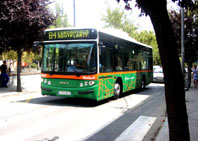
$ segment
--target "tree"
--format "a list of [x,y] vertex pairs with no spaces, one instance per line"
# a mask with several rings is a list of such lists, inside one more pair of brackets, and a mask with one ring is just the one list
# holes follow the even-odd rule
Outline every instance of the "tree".
[[22,58],[23,62],[26,62],[29,68],[29,72],[31,69],[31,65],[35,56],[35,54],[31,51],[29,52],[24,52]]
[[[198,39],[197,41],[198,35],[198,28],[197,30],[198,24],[198,19],[194,17],[196,17],[198,16],[198,12],[196,11],[194,11],[186,10],[185,15],[184,25],[185,29],[184,28],[185,50],[185,62],[187,63],[188,69],[188,80],[190,83],[191,79],[191,70],[193,62],[197,61],[198,55],[198,47],[197,49],[198,43]],[[171,21],[173,26],[173,30],[175,35],[176,40],[178,44],[178,53],[181,54],[181,31],[181,13],[176,11],[170,11],[169,13]],[[190,84],[189,82],[189,86],[190,88]]]
[[17,59],[17,55],[16,51],[12,50],[11,50],[7,52],[3,52],[1,56],[0,54],[0,60],[8,60],[7,63],[9,75],[11,74],[12,69],[14,65],[14,61],[15,63]]
[[66,13],[64,12],[64,8],[62,4],[56,2],[55,7],[55,12],[56,20],[54,20],[53,24],[49,27],[52,28],[56,28],[67,27],[71,26],[68,22],[68,18]]
[[[169,133],[170,141],[186,141],[190,140],[189,132],[188,119],[185,101],[184,80],[182,74],[181,67],[177,51],[177,46],[172,27],[171,22],[168,15],[167,6],[167,0],[136,0],[137,6],[142,9],[140,10],[150,17],[152,23],[154,27],[155,32],[161,59],[165,78],[165,94],[167,110],[168,117]],[[194,3],[198,1],[190,0],[172,0],[173,2],[177,2],[183,7],[188,7],[197,9]],[[123,0],[126,4],[125,9],[131,9],[129,1],[132,0]],[[119,2],[121,0],[116,0]]]
[[1,0],[0,5],[0,35],[1,33],[0,40],[0,51],[13,49],[17,51],[18,56],[17,71],[17,92],[22,91],[21,86],[20,74],[21,70],[21,61],[22,51],[29,50],[32,48],[32,42],[36,40],[41,40],[43,34],[43,30],[49,26],[53,22],[54,18],[53,16],[47,7],[47,5],[51,2],[48,0]]
[[5,60],[12,60],[12,62],[16,61],[17,57],[17,53],[13,50],[11,50],[7,52],[2,52],[2,55],[0,55],[0,59]]
[[105,27],[112,27],[118,29],[119,29],[126,32],[132,37],[134,37],[136,33],[137,27],[135,26],[134,25],[127,17],[127,16],[124,12],[123,10],[122,12],[120,8],[115,8],[117,9],[112,10],[108,7],[106,10],[106,15],[103,16],[102,20],[106,23]]

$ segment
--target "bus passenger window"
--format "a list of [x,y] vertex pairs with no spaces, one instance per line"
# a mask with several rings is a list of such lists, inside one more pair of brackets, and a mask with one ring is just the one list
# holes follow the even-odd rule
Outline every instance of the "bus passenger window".
[[115,46],[114,53],[114,70],[117,71],[122,71],[123,69],[123,61],[122,63],[123,57],[123,49],[120,45],[116,44]]
[[113,59],[112,50],[111,48],[104,47],[106,48],[102,48],[102,53],[100,59],[100,72],[109,72],[113,71],[113,65],[112,67],[113,63]]
[[115,69],[116,71],[120,71],[123,70],[122,67],[122,61],[120,57],[121,56],[117,56],[115,59],[115,66],[116,64]]

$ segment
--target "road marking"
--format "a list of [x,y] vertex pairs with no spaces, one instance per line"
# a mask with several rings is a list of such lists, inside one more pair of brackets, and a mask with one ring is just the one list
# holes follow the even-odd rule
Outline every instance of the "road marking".
[[141,116],[132,124],[117,138],[116,139],[115,141],[142,141],[144,137],[151,127],[154,122],[155,122],[156,118],[156,117]]
[[30,96],[25,102],[25,103],[29,103],[29,102],[33,97],[34,96]]
[[[91,110],[96,111],[90,116],[86,117],[87,121],[84,120],[83,119],[83,116],[81,116],[81,121],[82,119],[83,121],[83,123],[79,124],[74,128],[75,130],[69,129],[71,130],[66,132],[63,136],[58,136],[61,138],[57,141],[72,140],[73,141],[80,140],[84,141],[86,140],[110,124],[125,114],[125,112],[131,108],[136,106],[148,98],[150,97],[147,95],[141,95],[135,94],[130,96],[129,96],[113,101],[109,102],[108,104],[102,105]],[[78,136],[75,135],[78,133]],[[86,127],[86,131],[85,129]]]

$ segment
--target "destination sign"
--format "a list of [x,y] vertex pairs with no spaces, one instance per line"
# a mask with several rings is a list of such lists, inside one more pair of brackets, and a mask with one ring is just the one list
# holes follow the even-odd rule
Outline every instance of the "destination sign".
[[44,40],[48,40],[46,41],[53,40],[72,40],[87,39],[96,39],[97,37],[97,31],[94,29],[75,29],[73,30],[59,30],[55,31],[55,30],[50,31],[49,29],[49,31],[45,31],[44,36]]

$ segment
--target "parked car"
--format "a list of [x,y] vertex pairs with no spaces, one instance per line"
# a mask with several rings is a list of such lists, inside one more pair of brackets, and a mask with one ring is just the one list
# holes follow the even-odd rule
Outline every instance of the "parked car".
[[164,82],[164,78],[163,69],[161,68],[157,68],[153,70],[153,82]]
[[154,65],[153,68],[153,70],[161,68],[162,67],[158,65]]

